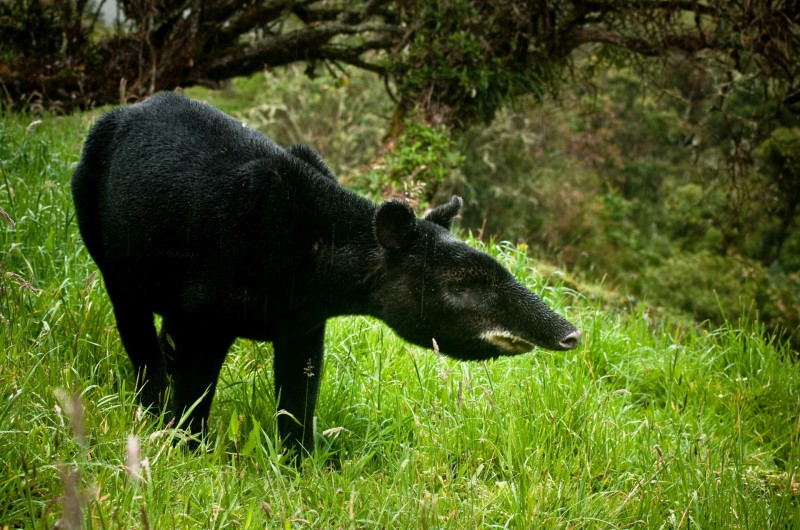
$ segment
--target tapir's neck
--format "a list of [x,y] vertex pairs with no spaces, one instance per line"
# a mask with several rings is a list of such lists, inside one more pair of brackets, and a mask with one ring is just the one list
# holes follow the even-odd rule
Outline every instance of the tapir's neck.
[[382,251],[374,235],[373,223],[376,207],[373,203],[337,186],[328,197],[323,197],[315,207],[315,234],[310,243],[310,250],[313,261],[312,277],[309,294],[313,299],[311,306],[323,301],[324,318],[350,314],[370,314],[369,297],[379,269]]

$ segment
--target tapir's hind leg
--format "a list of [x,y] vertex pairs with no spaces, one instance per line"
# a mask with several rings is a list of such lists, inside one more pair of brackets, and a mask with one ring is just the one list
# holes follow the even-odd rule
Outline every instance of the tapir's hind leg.
[[[289,447],[295,447],[302,458],[304,452],[312,453],[314,445],[313,422],[323,366],[323,355],[325,324],[309,332],[302,334],[295,334],[287,330],[282,331],[273,343],[274,347],[274,373],[276,394],[278,398],[278,427],[280,435],[285,439]],[[282,412],[289,412],[291,417]]]
[[159,339],[164,350],[167,367],[173,381],[173,411],[178,420],[189,410],[188,416],[182,426],[199,433],[205,427],[213,399],[220,370],[228,350],[233,342],[233,337],[219,334],[214,323],[191,319],[182,320],[165,317]]
[[137,377],[137,384],[140,394],[141,403],[146,407],[151,407],[158,411],[164,403],[164,399],[168,386],[168,380],[165,368],[164,358],[158,343],[154,321],[153,313],[119,288],[111,281],[106,280],[106,285],[114,310],[117,326],[122,343],[134,367]]

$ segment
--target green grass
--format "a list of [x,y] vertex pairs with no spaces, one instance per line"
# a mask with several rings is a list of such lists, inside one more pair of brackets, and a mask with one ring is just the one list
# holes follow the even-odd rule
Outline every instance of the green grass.
[[[521,248],[495,243],[485,248],[585,332],[581,348],[565,354],[541,351],[486,363],[457,363],[404,343],[382,324],[369,318],[336,319],[328,325],[326,364],[317,422],[318,451],[297,469],[289,465],[276,438],[270,345],[237,341],[223,369],[208,436],[197,454],[172,441],[181,436],[140,411],[134,395],[132,370],[119,341],[107,295],[77,234],[68,183],[92,115],[45,119],[31,127],[32,117],[5,116],[0,127],[0,205],[15,223],[0,222],[0,528],[52,528],[60,518],[94,528],[800,528],[800,368],[789,351],[764,340],[756,322],[708,331],[679,330],[653,321],[644,307],[630,315],[609,312],[570,288],[558,273],[543,278]],[[131,435],[140,443],[141,480],[128,473],[126,450]]]

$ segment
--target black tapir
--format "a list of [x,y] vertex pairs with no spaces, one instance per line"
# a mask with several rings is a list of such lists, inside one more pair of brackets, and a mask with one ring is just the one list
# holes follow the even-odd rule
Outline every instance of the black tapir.
[[[88,250],[101,271],[113,307],[121,340],[138,374],[142,403],[160,407],[172,379],[172,411],[179,416],[208,391],[188,417],[190,426],[199,429],[207,419],[221,365],[232,342],[239,336],[274,343],[274,374],[278,407],[294,416],[279,415],[278,430],[292,448],[313,449],[312,423],[322,370],[325,320],[338,315],[368,314],[382,319],[407,341],[430,348],[435,340],[441,352],[458,359],[479,360],[528,352],[536,346],[554,350],[575,349],[581,333],[517,281],[497,261],[457,239],[448,231],[463,202],[458,196],[419,219],[405,201],[389,200],[378,206],[341,187],[320,156],[310,147],[298,145],[284,149],[263,135],[210,106],[165,91],[135,105],[114,109],[99,119],[88,134],[71,183],[79,229]],[[160,333],[155,330],[154,313],[163,317]]]

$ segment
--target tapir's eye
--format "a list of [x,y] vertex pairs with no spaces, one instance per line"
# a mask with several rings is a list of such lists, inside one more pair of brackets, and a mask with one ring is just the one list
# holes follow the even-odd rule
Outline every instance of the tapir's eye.
[[461,295],[465,293],[466,293],[467,289],[464,285],[459,283],[449,285],[449,289],[452,294]]

